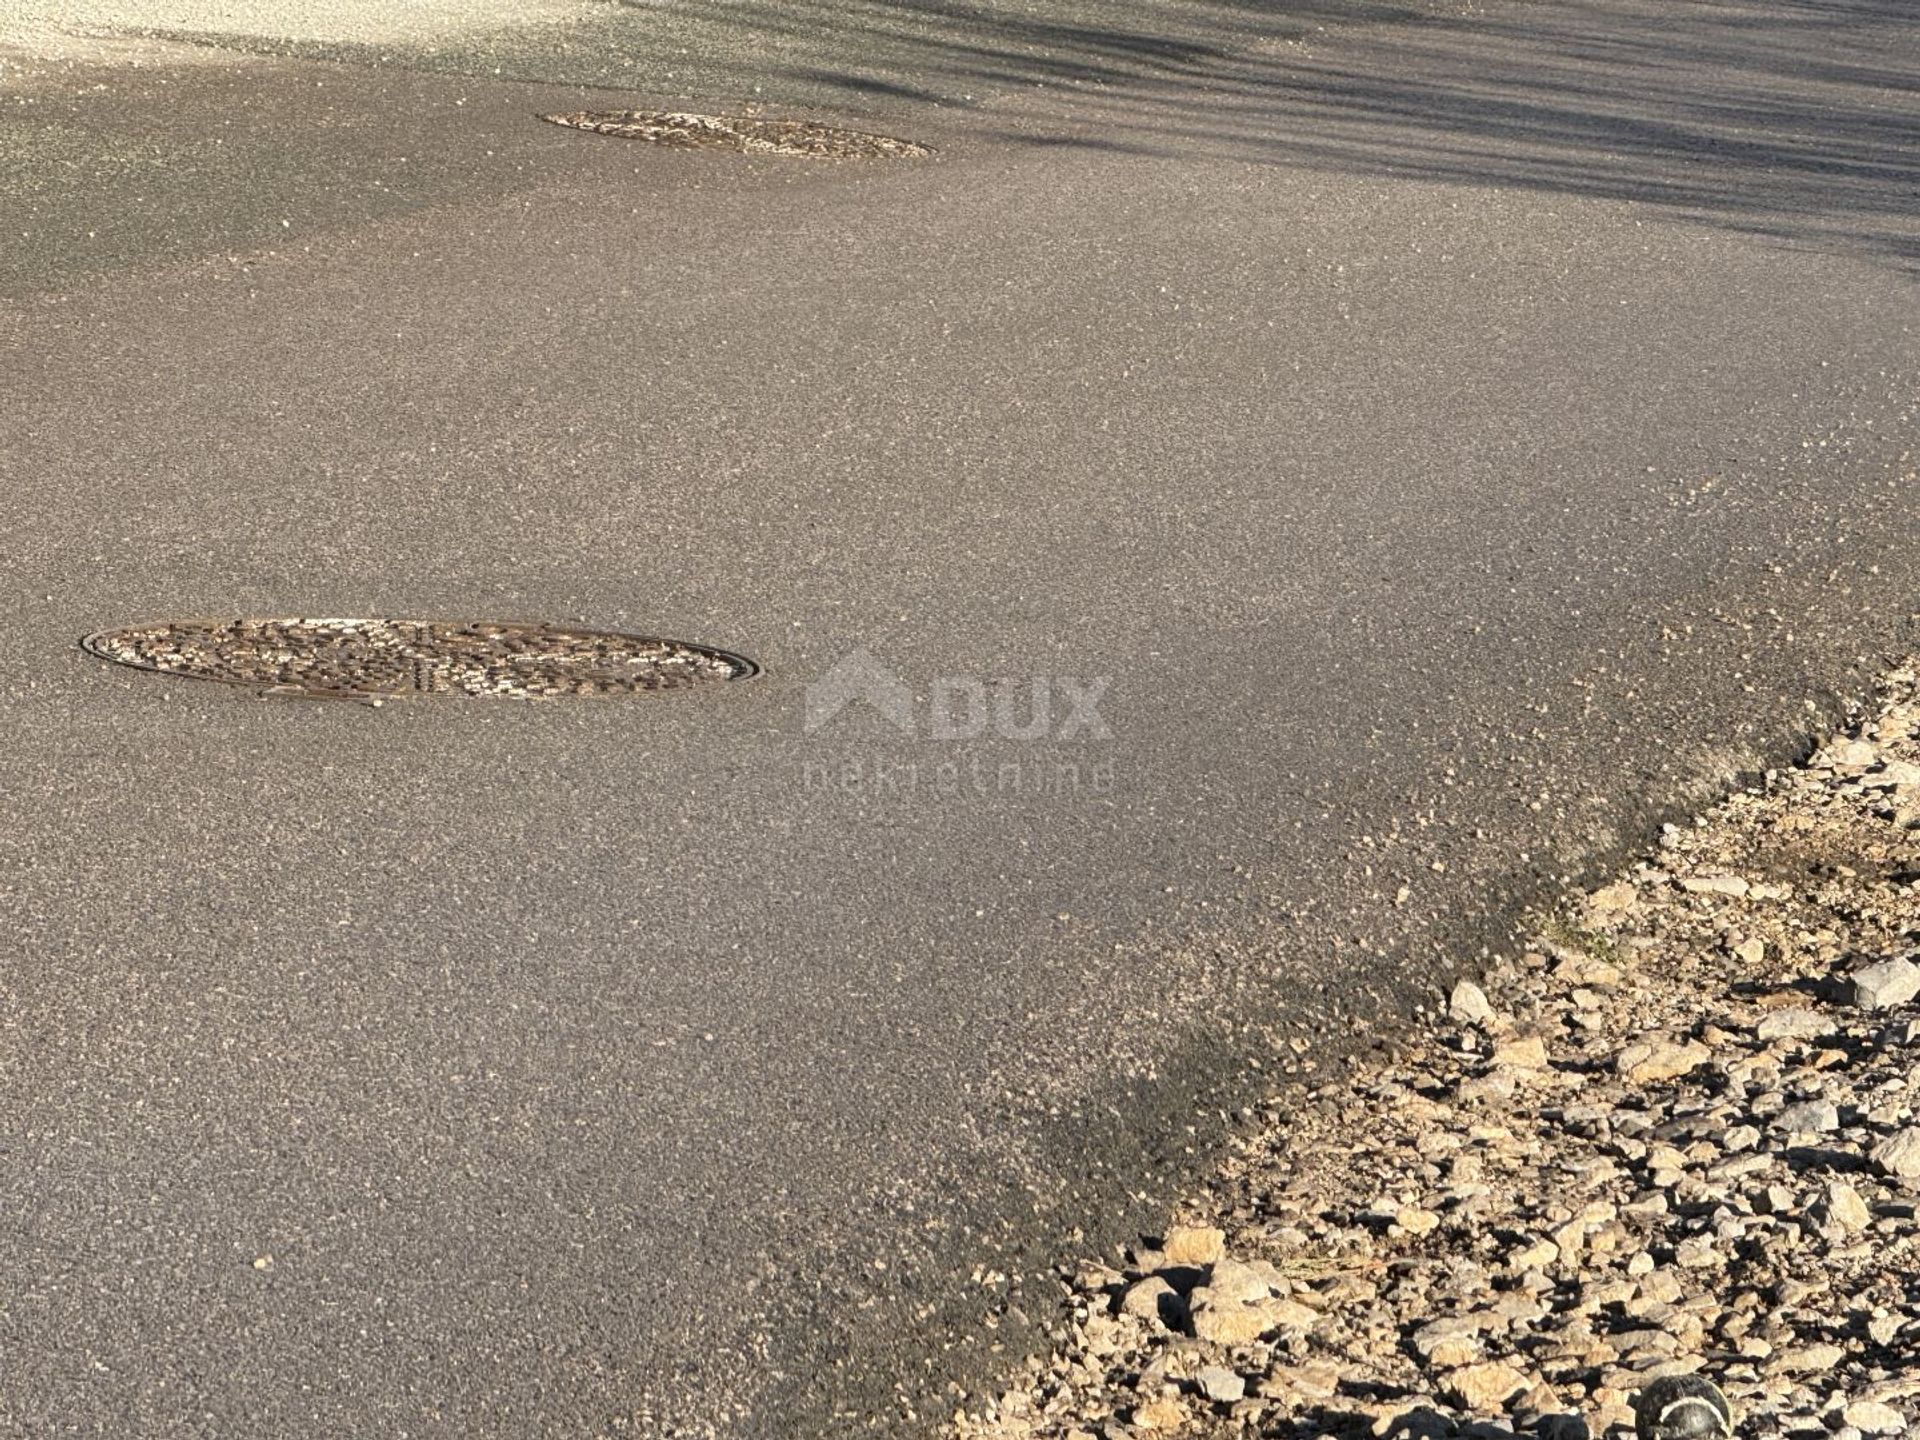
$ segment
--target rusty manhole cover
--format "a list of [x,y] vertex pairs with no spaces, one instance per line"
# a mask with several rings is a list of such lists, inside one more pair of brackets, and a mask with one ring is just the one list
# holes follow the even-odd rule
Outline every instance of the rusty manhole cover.
[[537,624],[379,619],[270,618],[176,621],[97,632],[81,641],[86,651],[118,663],[176,676],[212,680],[282,693],[369,700],[447,693],[537,698],[660,691],[748,678],[758,672],[753,662],[725,651],[653,637]]
[[547,113],[538,117],[551,123],[617,137],[640,139],[663,145],[717,147],[746,152],[817,158],[916,158],[931,155],[931,147],[904,140],[810,122],[653,111]]

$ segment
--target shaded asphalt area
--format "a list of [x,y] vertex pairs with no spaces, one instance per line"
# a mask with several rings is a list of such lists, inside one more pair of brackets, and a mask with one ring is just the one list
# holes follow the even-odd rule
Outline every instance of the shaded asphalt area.
[[[1166,159],[1216,159],[1644,204],[1716,226],[1822,248],[1883,254],[1909,266],[1919,245],[1911,201],[1920,142],[1902,7],[1884,0],[1730,6],[1367,4],[1066,5],[1018,14],[982,6],[866,2],[795,7],[688,0],[670,5],[606,5],[585,22],[530,24],[376,43],[276,38],[236,22],[226,32],[145,26],[123,32],[193,41],[220,54],[318,58],[387,76],[389,121],[303,154],[300,168],[279,175],[217,151],[261,127],[297,130],[336,98],[297,85],[278,88],[269,115],[256,104],[260,72],[244,70],[221,98],[220,135],[153,145],[170,109],[152,86],[76,85],[66,113],[11,131],[0,156],[11,194],[30,203],[55,180],[83,184],[95,218],[148,209],[154,218],[131,251],[78,243],[60,227],[29,226],[1,260],[0,278],[26,287],[140,255],[194,253],[275,238],[265,220],[297,197],[313,219],[377,216],[424,202],[448,182],[469,194],[529,183],[528,159],[462,142],[473,121],[415,73],[579,88],[581,101],[808,110],[997,138],[1019,147],[1092,149]],[[383,136],[423,132],[439,143],[398,176]],[[120,109],[145,91],[157,112],[130,126]],[[107,0],[87,33],[107,34],[119,6]]]
[[[869,4],[811,13],[682,5],[367,51],[225,37],[253,54],[214,65],[154,42],[87,60],[12,59],[0,132],[0,543],[12,583],[0,598],[0,954],[0,1432],[151,1435],[912,1434],[993,1387],[1037,1335],[1022,1291],[1061,1255],[1158,1225],[1166,1198],[1264,1091],[1276,1042],[1366,1043],[1356,1024],[1436,996],[1528,904],[1603,870],[1663,817],[1794,748],[1914,630],[1913,47],[1890,4],[1536,5],[1484,10],[1116,6],[1030,14]],[[741,649],[767,673],[725,693],[574,704],[311,705],[106,669],[73,642],[105,624],[224,613],[575,618]],[[649,149],[532,120],[620,98],[805,108],[934,143],[935,161],[864,168]]]

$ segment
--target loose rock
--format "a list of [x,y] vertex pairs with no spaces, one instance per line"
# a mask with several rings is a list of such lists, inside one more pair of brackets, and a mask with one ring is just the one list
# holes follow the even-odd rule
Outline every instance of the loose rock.
[[1890,1405],[1878,1401],[1864,1400],[1848,1404],[1841,1409],[1841,1416],[1845,1424],[1866,1435],[1899,1434],[1908,1433],[1908,1417]]
[[1447,1389],[1455,1401],[1470,1412],[1487,1413],[1500,1409],[1508,1399],[1530,1388],[1531,1383],[1524,1374],[1510,1365],[1498,1361],[1465,1366],[1448,1377]]
[[1217,1403],[1228,1404],[1237,1402],[1244,1398],[1246,1391],[1245,1380],[1237,1373],[1219,1366],[1208,1366],[1201,1369],[1196,1378],[1202,1392],[1207,1398]]
[[1866,966],[1854,972],[1850,979],[1852,997],[1855,1004],[1869,1010],[1889,1009],[1906,1004],[1920,994],[1920,966],[1904,958],[1892,958]]
[[1619,1072],[1633,1084],[1646,1084],[1675,1079],[1685,1075],[1712,1058],[1712,1052],[1702,1045],[1694,1043],[1681,1044],[1666,1040],[1630,1044],[1620,1052],[1616,1065]]
[[1920,1127],[1907,1127],[1876,1146],[1871,1152],[1870,1158],[1886,1175],[1905,1180],[1920,1179]]
[[1449,1013],[1456,1022],[1463,1025],[1483,1023],[1491,1018],[1494,1012],[1483,990],[1471,981],[1463,980],[1456,984],[1449,999]]
[[1166,1261],[1174,1265],[1211,1266],[1224,1255],[1225,1232],[1216,1226],[1177,1227],[1166,1236],[1162,1251]]

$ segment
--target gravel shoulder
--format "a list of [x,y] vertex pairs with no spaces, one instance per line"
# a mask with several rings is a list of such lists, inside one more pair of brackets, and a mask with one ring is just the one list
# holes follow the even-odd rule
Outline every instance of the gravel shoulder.
[[[1632,1399],[1659,1376],[1702,1374],[1725,1389],[1745,1435],[1896,1436],[1920,1424],[1920,1286],[1915,1280],[1920,1207],[1920,671],[1911,660],[1882,677],[1877,702],[1797,769],[1773,773],[1685,826],[1665,826],[1657,850],[1538,929],[1531,945],[1340,1076],[1268,1102],[1228,1163],[1190,1196],[1167,1235],[1083,1264],[1063,1283],[1054,1350],[994,1404],[954,1418],[963,1440],[1112,1440],[1133,1435],[1617,1435],[1633,1431]],[[1314,1074],[1304,1048],[1285,1070]]]

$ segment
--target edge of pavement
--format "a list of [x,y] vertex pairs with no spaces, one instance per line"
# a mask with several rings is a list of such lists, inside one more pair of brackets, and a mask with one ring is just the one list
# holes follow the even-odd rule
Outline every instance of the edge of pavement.
[[1901,1262],[1920,1242],[1920,658],[1911,656],[1880,676],[1875,694],[1795,767],[1769,771],[1661,836],[1610,881],[1534,918],[1518,950],[1419,1012],[1377,1051],[1325,1067],[1297,1046],[1298,1063],[1316,1078],[1263,1100],[1221,1164],[1185,1190],[1174,1223],[1058,1270],[1049,1349],[989,1402],[953,1417],[959,1440],[1113,1440],[1135,1435],[1445,1436],[1627,1437],[1645,1408],[1725,1390],[1741,1434],[1906,1434],[1920,1418],[1920,1380],[1909,1360],[1920,1304]]

